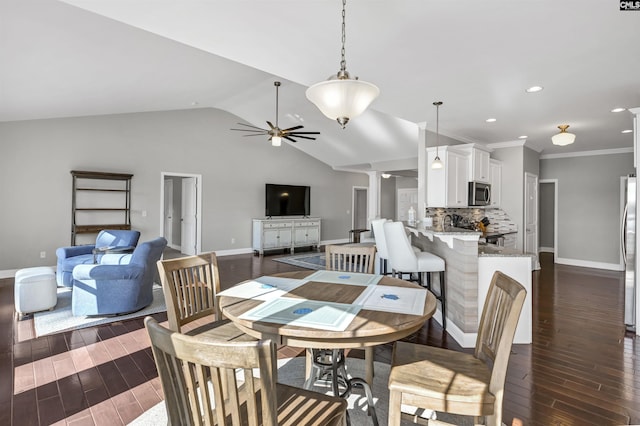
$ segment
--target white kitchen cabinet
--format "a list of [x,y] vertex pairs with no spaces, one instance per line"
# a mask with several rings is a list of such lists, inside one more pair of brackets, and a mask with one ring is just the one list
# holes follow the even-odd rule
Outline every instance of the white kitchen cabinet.
[[490,159],[489,170],[490,181],[489,182],[491,185],[491,200],[490,207],[495,208],[500,207],[501,201],[502,175],[502,162],[494,159]]
[[470,171],[471,181],[490,183],[490,156],[489,152],[474,147],[471,151],[470,164]]
[[431,165],[436,156],[436,147],[427,148],[427,207],[456,207],[458,208],[467,207],[468,187],[468,168],[469,156],[466,152],[447,146],[437,148],[438,153],[443,164],[443,168],[439,169],[433,169]]
[[304,247],[318,247],[320,243],[320,232],[321,220],[318,218],[285,218],[281,219],[253,219],[253,251],[263,256],[265,250],[289,249],[294,254],[295,248]]

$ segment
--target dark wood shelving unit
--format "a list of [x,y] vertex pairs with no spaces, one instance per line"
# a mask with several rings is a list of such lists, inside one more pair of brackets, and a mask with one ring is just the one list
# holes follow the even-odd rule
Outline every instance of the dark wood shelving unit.
[[[78,234],[84,234],[97,233],[104,229],[110,229],[127,230],[131,229],[131,182],[133,174],[72,170],[72,211],[71,244],[76,246]],[[86,194],[82,201],[78,200],[80,194]],[[112,194],[105,201],[103,194]],[[120,193],[123,197],[117,197]]]

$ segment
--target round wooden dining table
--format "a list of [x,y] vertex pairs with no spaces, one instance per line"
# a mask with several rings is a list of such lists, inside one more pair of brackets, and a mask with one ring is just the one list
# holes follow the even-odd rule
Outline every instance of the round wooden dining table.
[[[341,331],[320,329],[272,322],[251,320],[240,317],[246,312],[265,302],[260,300],[220,295],[219,304],[224,316],[229,319],[244,332],[259,339],[270,339],[279,344],[308,349],[318,348],[337,349],[369,348],[378,345],[395,341],[407,336],[419,330],[434,313],[436,309],[436,298],[427,290],[423,308],[421,314],[412,314],[382,311],[378,310],[360,309],[346,328]],[[346,304],[352,304],[364,290],[365,286],[342,284],[311,280],[287,293],[286,297]],[[417,284],[384,275],[375,285],[382,286],[403,287],[424,288]],[[300,271],[273,275],[277,277],[300,279],[305,279],[316,271]],[[365,374],[367,382],[371,383],[373,372],[367,363]]]

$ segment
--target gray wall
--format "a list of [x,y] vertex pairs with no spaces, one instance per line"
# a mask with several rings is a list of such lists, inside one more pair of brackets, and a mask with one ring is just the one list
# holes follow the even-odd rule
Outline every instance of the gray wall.
[[558,179],[558,231],[556,253],[557,258],[619,264],[619,227],[621,214],[620,207],[620,177],[634,172],[632,153],[549,159],[540,160],[540,179]]
[[[217,109],[188,110],[0,123],[0,177],[3,183],[0,192],[3,208],[0,214],[0,232],[3,242],[0,249],[0,270],[55,264],[55,249],[70,243],[71,170],[85,170],[132,173],[132,227],[141,231],[141,242],[160,235],[160,194],[162,187],[161,172],[201,174],[203,179],[202,251],[251,248],[251,218],[264,216],[264,184],[268,182],[311,185],[311,214],[323,218],[321,240],[346,239],[351,225],[351,187],[369,185],[366,174],[339,172],[286,144],[274,149],[265,138],[244,138],[240,133],[229,131],[239,121],[238,117]],[[40,260],[39,251],[46,251],[47,257]],[[321,136],[317,141],[300,143],[322,143]]]

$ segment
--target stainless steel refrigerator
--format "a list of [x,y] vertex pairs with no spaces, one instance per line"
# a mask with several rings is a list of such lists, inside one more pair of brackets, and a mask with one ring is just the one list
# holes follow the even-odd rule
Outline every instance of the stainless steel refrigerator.
[[623,259],[625,263],[625,312],[624,319],[626,327],[628,331],[635,331],[636,319],[636,276],[635,272],[636,266],[636,176],[629,176],[627,180],[626,189],[626,201],[621,224],[621,236]]

